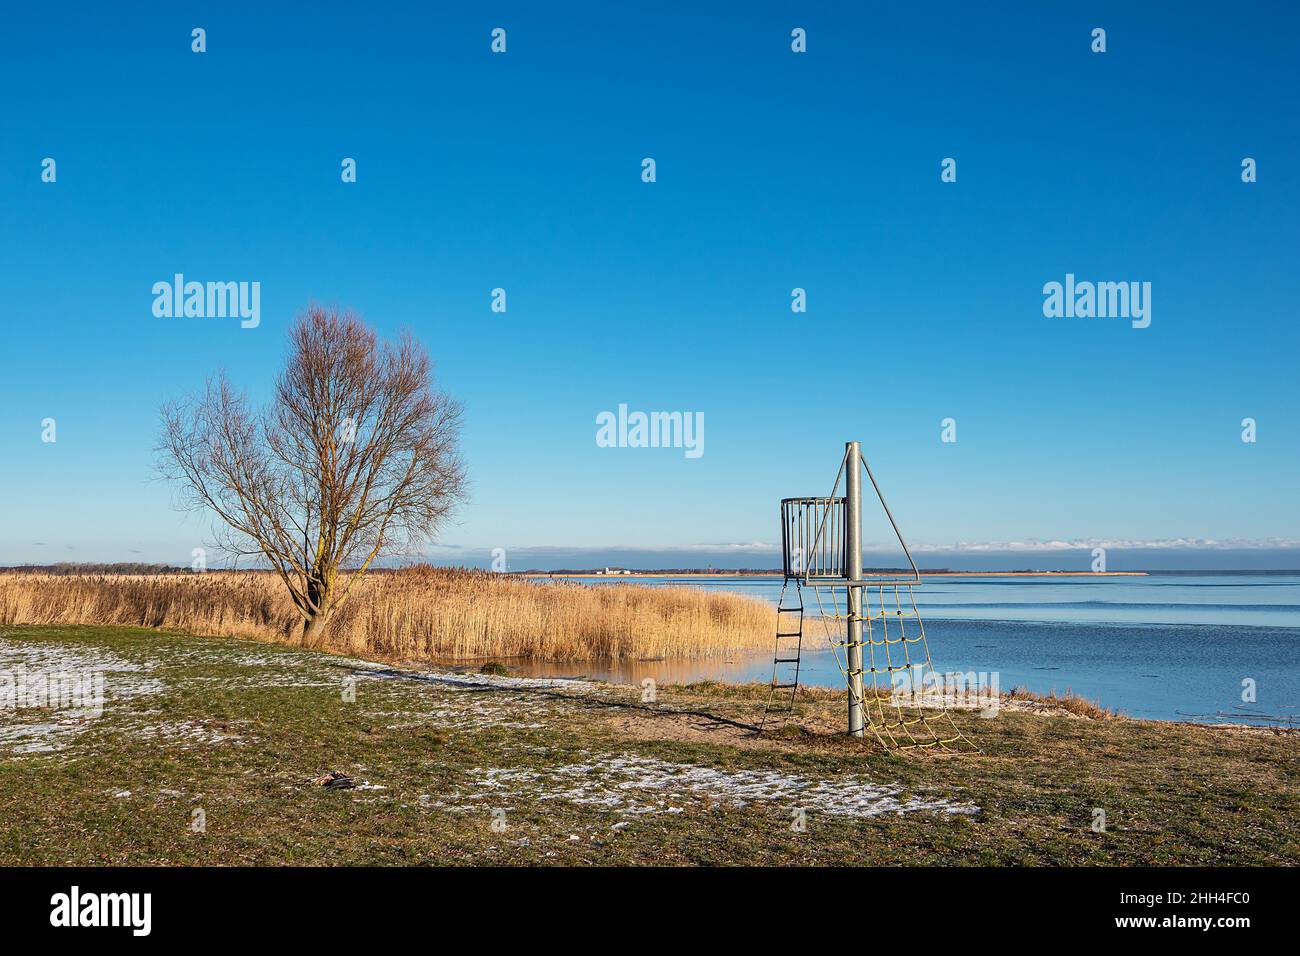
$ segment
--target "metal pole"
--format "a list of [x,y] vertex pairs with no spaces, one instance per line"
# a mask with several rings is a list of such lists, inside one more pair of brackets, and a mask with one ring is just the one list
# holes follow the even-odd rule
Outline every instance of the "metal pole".
[[[848,705],[848,735],[860,737],[864,735],[863,690],[862,619],[862,588],[851,583],[847,586],[847,642],[846,655],[850,693]],[[859,441],[847,442],[845,461],[846,486],[845,575],[850,582],[860,581],[863,573],[861,546],[861,455]]]

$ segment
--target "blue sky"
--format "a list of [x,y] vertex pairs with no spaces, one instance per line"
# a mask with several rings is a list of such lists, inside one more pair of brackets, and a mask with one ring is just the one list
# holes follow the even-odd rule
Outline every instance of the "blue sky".
[[[560,548],[598,562],[631,547],[679,565],[693,554],[759,553],[778,538],[777,500],[828,491],[845,439],[860,439],[909,541],[931,547],[1032,541],[1140,546],[1189,539],[1275,547],[1300,539],[1296,262],[1300,261],[1296,58],[1300,16],[1286,4],[932,3],[923,8],[812,4],[306,5],[159,3],[12,10],[0,45],[5,124],[0,143],[0,285],[5,309],[0,386],[0,561],[187,560],[208,537],[205,522],[178,512],[150,469],[159,403],[197,388],[218,368],[262,398],[284,358],[284,329],[310,300],[353,307],[385,335],[409,326],[437,360],[440,383],[466,404],[464,447],[473,496],[433,553],[449,560],[485,561],[494,546],[525,556]],[[151,286],[179,271],[189,279],[261,282],[261,322],[153,317]],[[1152,323],[1044,316],[1042,286],[1069,273],[1082,279],[1152,283]],[[705,451],[597,447],[595,416],[618,407],[705,413]],[[790,52],[791,28],[807,29],[808,53]],[[507,29],[507,54],[489,52],[492,28]],[[340,182],[341,158],[357,159],[358,182]],[[1258,183],[1241,182],[1242,157],[1258,160]],[[207,29],[207,53],[191,53],[191,28]],[[1107,53],[1090,52],[1092,28],[1107,29]],[[942,158],[957,159],[957,183],[940,182]],[[792,288],[807,289],[808,312],[791,313]],[[1258,420],[1258,442],[1241,442],[1242,418]],[[507,289],[508,312],[489,311],[495,287]],[[57,160],[57,183],[41,182],[42,158]],[[657,183],[641,182],[642,158],[657,160]],[[957,442],[940,442],[941,420],[957,420]],[[57,443],[40,441],[44,418],[57,420]]]

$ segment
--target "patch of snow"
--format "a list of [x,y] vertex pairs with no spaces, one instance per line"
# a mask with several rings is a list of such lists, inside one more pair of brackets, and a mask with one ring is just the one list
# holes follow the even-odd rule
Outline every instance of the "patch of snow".
[[31,724],[0,725],[0,746],[11,745],[9,749],[14,753],[38,753],[51,752],[61,749],[60,736],[73,732],[77,729],[75,725],[59,723],[37,723]]
[[229,742],[243,742],[237,734],[223,732],[196,721],[176,721],[142,727],[131,731],[132,737],[145,740],[185,741],[203,744],[217,744]]
[[144,665],[118,657],[107,650],[88,644],[71,645],[46,641],[11,641],[0,639],[0,670],[15,670],[22,666],[29,672],[93,672],[134,673],[150,669]]
[[219,676],[187,675],[186,680],[194,682],[208,682],[227,689],[253,688],[342,687],[342,678],[331,680],[314,679],[294,673],[277,673],[268,668],[253,674],[237,676]]
[[743,770],[733,771],[626,755],[543,769],[474,769],[469,772],[480,792],[469,795],[468,799],[519,797],[540,800],[557,800],[598,807],[624,815],[684,812],[677,804],[685,797],[742,808],[756,802],[778,802],[830,815],[860,818],[925,811],[968,816],[979,812],[979,807],[933,796],[908,795],[901,787],[873,783],[855,774],[820,780],[792,772]]
[[527,678],[467,673],[461,674],[414,671],[374,665],[364,676],[372,678],[415,681],[456,688],[527,689],[586,689],[592,685],[589,681],[567,678]]
[[[146,674],[155,664],[127,660],[92,644],[73,644],[44,641],[16,641],[0,638],[0,672],[5,693],[0,702],[0,747],[11,743],[11,753],[53,752],[64,749],[75,735],[85,729],[115,702],[155,694],[162,690],[163,682]],[[54,707],[25,705],[18,699],[20,682],[25,689],[21,695],[49,702],[57,685],[62,703]],[[62,715],[55,721],[26,722],[32,715]]]
[[[355,672],[358,678],[407,683],[427,688],[431,693],[428,705],[414,712],[408,708],[397,711],[377,711],[372,714],[378,718],[391,718],[390,729],[429,727],[448,729],[479,728],[489,726],[517,729],[542,729],[557,706],[563,705],[558,698],[526,693],[536,689],[581,689],[591,687],[590,682],[568,679],[515,678],[504,676],[415,671],[375,664],[372,669]],[[482,693],[485,689],[498,693]]]

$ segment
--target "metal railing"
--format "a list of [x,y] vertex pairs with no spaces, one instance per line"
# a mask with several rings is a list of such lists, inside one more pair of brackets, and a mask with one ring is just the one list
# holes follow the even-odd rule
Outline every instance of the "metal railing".
[[[846,584],[852,587],[896,583],[921,584],[921,575],[870,467],[861,456],[856,443],[849,443],[830,496],[787,498],[781,501],[783,568],[785,579],[799,579],[803,584]],[[862,573],[860,557],[861,492],[859,468],[865,473],[907,561],[908,568],[893,572]],[[843,480],[847,496],[837,496]],[[845,470],[851,459],[852,468]]]
[[784,577],[801,579],[829,577],[844,578],[845,556],[846,498],[842,497],[811,497],[782,499],[781,507]]

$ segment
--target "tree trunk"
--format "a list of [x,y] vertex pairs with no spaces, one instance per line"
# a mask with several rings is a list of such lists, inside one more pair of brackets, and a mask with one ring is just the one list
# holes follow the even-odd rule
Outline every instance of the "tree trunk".
[[314,649],[320,647],[323,641],[327,623],[325,613],[319,613],[304,621],[301,640],[302,646]]
[[316,571],[306,580],[306,596],[309,603],[308,607],[318,609],[303,621],[302,645],[311,648],[319,647],[323,640],[327,620],[330,596],[329,576]]

